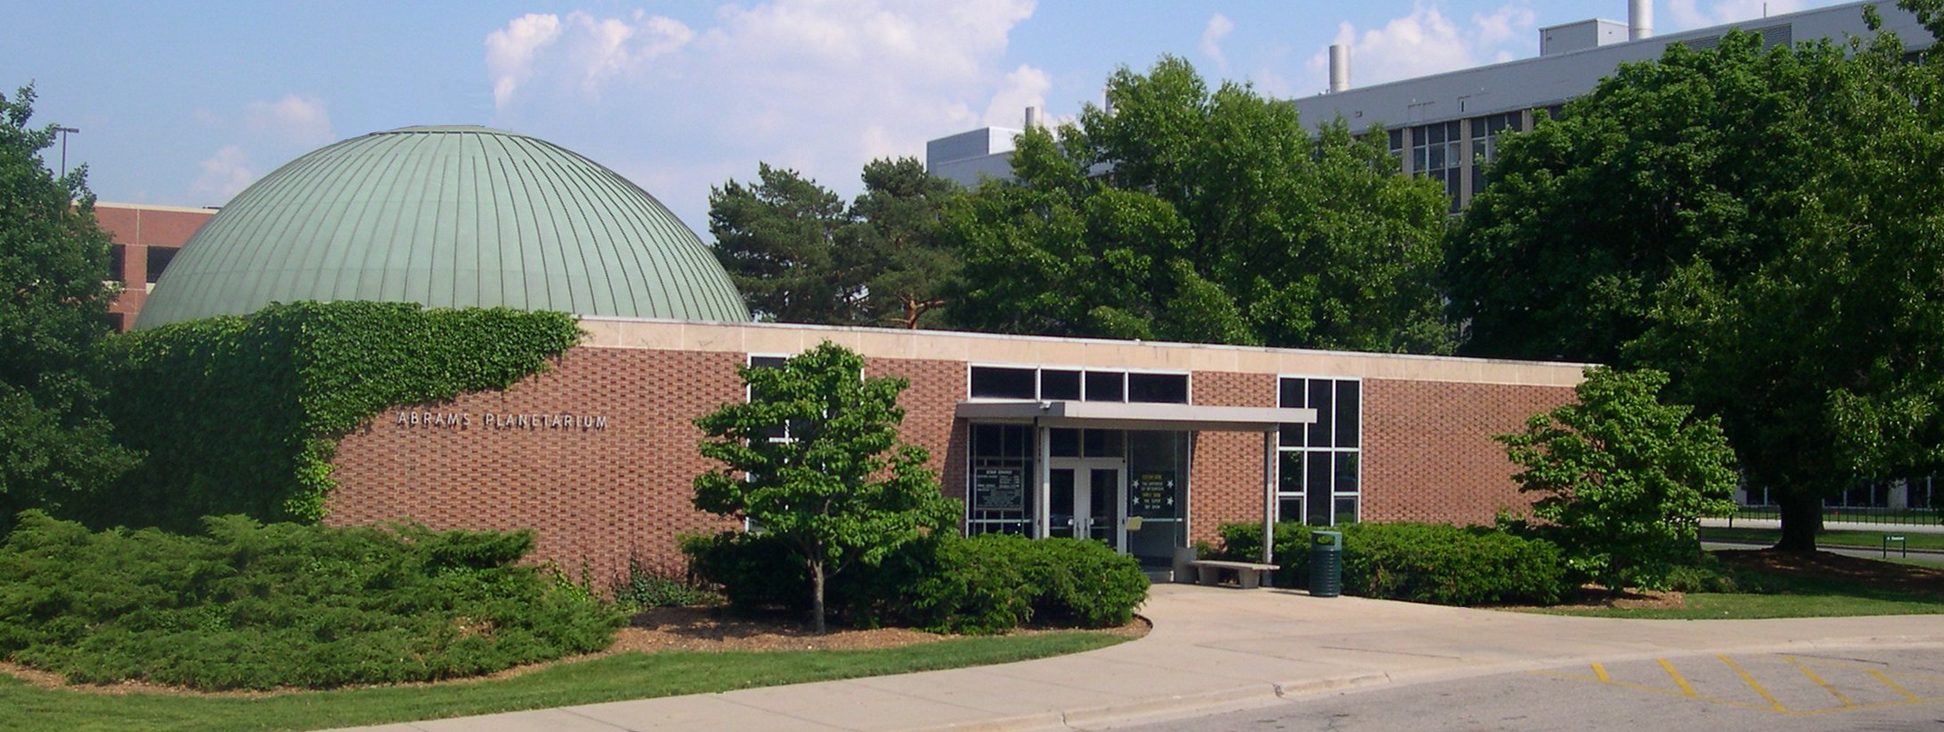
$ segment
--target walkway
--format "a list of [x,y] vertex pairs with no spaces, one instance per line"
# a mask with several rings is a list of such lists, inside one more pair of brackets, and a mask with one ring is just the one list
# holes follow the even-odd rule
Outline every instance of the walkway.
[[1182,715],[1272,703],[1280,697],[1350,687],[1485,675],[1598,660],[1608,662],[1704,652],[1751,652],[1873,646],[1944,646],[1944,624],[1935,616],[1719,621],[1652,621],[1582,618],[1462,609],[1345,597],[1325,599],[1285,590],[1251,591],[1159,584],[1142,612],[1154,621],[1154,631],[1143,639],[1088,653],[1003,665],[533,711],[367,728],[375,731],[612,732],[616,730],[915,731],[957,732],[1054,729],[1149,717]]

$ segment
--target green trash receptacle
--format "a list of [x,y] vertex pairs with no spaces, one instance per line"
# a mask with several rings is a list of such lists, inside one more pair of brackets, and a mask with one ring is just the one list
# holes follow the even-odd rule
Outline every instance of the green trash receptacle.
[[1338,597],[1342,592],[1342,533],[1337,531],[1312,531],[1311,535],[1310,574],[1309,594],[1314,597]]

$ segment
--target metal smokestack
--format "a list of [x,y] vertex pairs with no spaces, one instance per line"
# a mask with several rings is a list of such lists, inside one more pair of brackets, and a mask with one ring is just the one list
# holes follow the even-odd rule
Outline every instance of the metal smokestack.
[[1629,40],[1642,40],[1652,37],[1653,33],[1652,4],[1651,0],[1629,0]]
[[1038,122],[1038,111],[1037,107],[1031,106],[1025,107],[1024,118],[1024,129],[1029,130],[1036,129]]
[[1350,47],[1345,44],[1334,44],[1329,47],[1329,92],[1336,93],[1347,91],[1350,87]]

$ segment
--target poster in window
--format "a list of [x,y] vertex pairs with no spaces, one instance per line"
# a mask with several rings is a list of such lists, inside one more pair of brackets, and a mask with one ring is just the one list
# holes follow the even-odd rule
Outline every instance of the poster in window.
[[1133,474],[1130,489],[1130,501],[1133,515],[1155,518],[1172,518],[1175,513],[1175,475],[1173,471],[1146,471]]
[[983,467],[974,469],[973,480],[973,511],[1022,511],[1024,507],[1024,469],[1017,467]]

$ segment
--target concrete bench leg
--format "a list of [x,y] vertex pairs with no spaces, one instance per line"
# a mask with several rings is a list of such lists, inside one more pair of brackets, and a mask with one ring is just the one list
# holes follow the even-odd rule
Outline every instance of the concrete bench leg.
[[1243,589],[1257,589],[1260,584],[1260,578],[1262,573],[1258,570],[1243,569],[1237,572],[1239,586]]
[[1219,584],[1219,571],[1216,567],[1200,566],[1195,568],[1197,572],[1199,583],[1203,585],[1215,585]]

